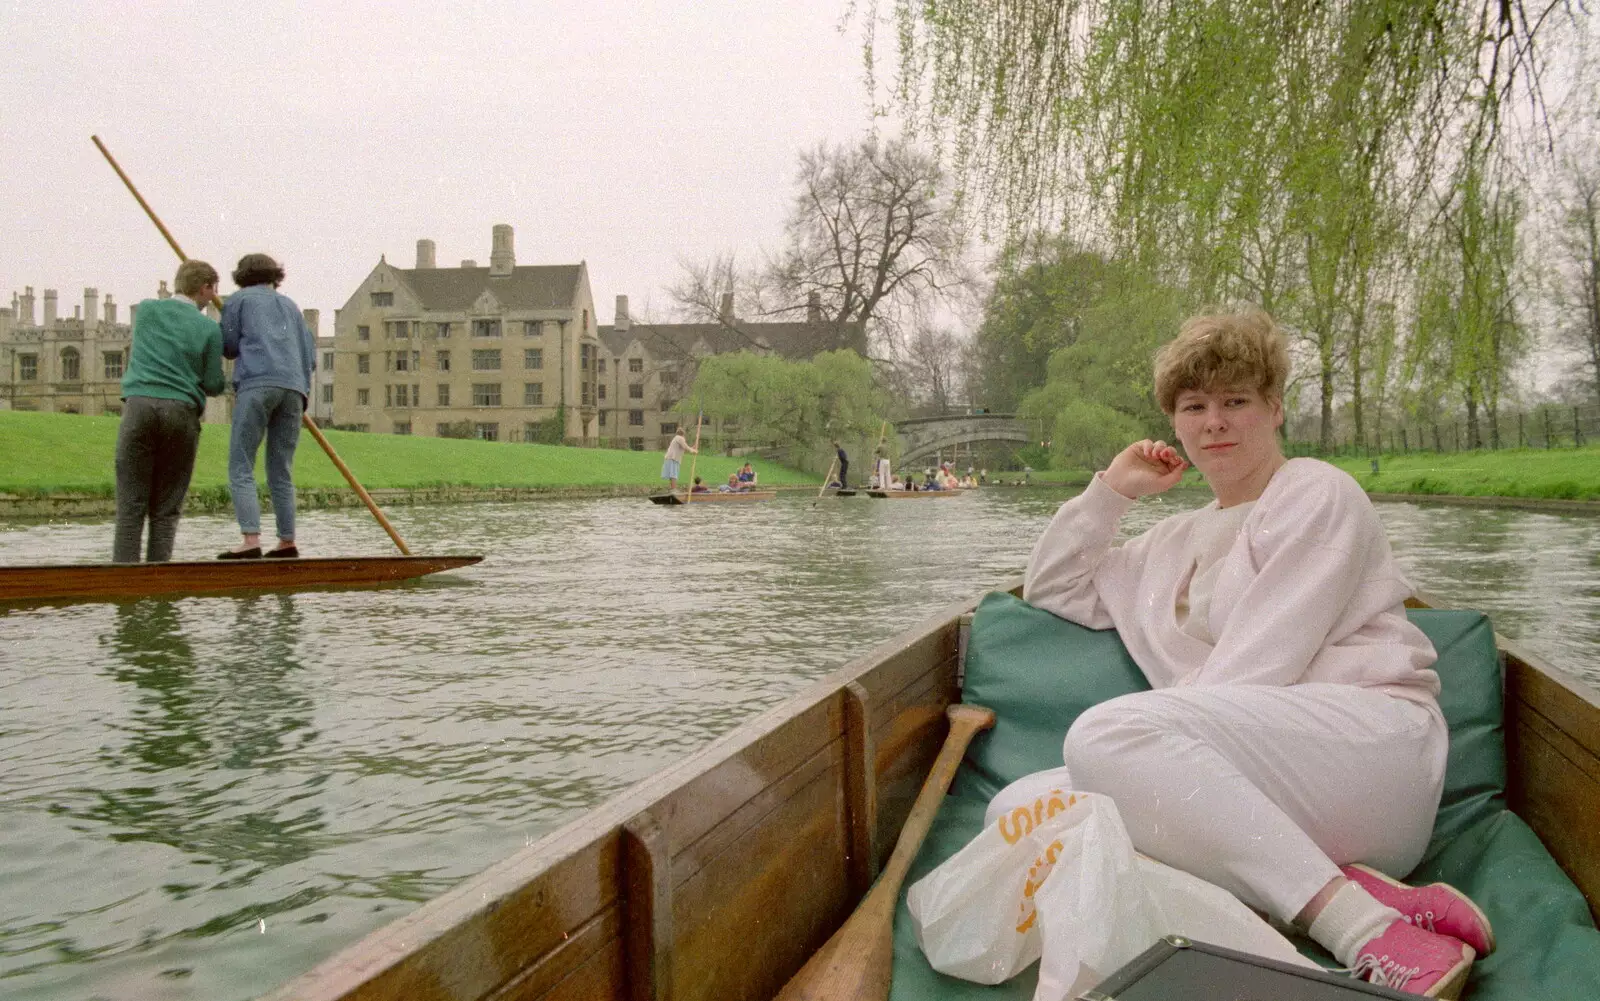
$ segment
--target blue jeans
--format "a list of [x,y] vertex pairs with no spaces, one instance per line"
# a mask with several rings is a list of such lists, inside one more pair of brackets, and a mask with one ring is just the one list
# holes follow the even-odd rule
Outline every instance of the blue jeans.
[[229,449],[229,483],[237,520],[242,532],[247,535],[260,533],[261,513],[254,473],[257,452],[264,435],[266,439],[266,473],[278,538],[293,541],[295,526],[295,491],[292,478],[292,465],[306,399],[297,391],[278,387],[263,387],[242,390],[236,394]]

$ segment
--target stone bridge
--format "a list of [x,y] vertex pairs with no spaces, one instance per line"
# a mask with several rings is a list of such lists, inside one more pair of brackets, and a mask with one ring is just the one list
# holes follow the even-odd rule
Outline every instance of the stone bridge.
[[983,442],[1003,441],[1025,444],[1031,440],[1030,424],[1011,414],[973,414],[907,419],[894,424],[900,443],[900,465],[911,466],[934,457],[943,451],[951,451],[955,446]]

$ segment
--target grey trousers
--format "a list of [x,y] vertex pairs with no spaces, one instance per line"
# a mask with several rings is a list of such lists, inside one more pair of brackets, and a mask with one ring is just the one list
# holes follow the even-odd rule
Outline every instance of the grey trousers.
[[120,563],[139,563],[146,520],[150,527],[145,559],[151,563],[170,560],[183,503],[190,483],[201,431],[199,411],[189,402],[151,397],[133,396],[126,398],[120,423],[115,455],[116,491],[116,516],[112,561]]
[[229,452],[229,483],[237,520],[243,534],[258,534],[261,529],[261,510],[254,474],[257,453],[264,436],[266,441],[265,469],[278,538],[291,542],[295,536],[295,490],[292,478],[292,466],[306,400],[298,391],[277,387],[244,389],[236,394]]

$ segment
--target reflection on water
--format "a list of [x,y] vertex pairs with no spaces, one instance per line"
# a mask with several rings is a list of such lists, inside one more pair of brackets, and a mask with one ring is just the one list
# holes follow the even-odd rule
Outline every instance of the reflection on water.
[[[405,587],[0,610],[0,995],[24,998],[242,998],[262,992],[717,736],[853,656],[941,608],[1015,575],[1059,499],[1042,492],[998,491],[929,503],[785,498],[771,504],[682,510],[627,499],[407,509],[397,517],[414,550],[485,552],[484,564]],[[1490,609],[1498,627],[1600,684],[1600,520],[1498,510],[1382,505],[1398,557],[1420,586],[1446,602]],[[0,563],[103,560],[110,545],[107,524],[0,527]],[[388,540],[363,512],[309,512],[299,540],[310,552],[386,552]],[[187,519],[179,532],[178,558],[204,558],[233,537],[230,523],[218,517]],[[1132,532],[1205,497],[1190,495],[1140,505],[1125,526]]]

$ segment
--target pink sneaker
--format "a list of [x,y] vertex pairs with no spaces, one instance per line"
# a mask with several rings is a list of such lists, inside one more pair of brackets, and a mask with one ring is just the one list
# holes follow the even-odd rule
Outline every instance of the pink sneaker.
[[1397,920],[1390,924],[1387,930],[1362,947],[1351,974],[1379,986],[1384,986],[1431,998],[1457,999],[1464,985],[1476,954],[1472,947],[1450,937],[1428,932],[1405,921]]
[[1406,921],[1426,930],[1457,939],[1472,947],[1479,956],[1486,956],[1495,950],[1494,934],[1486,915],[1462,892],[1444,883],[1409,886],[1365,865],[1356,864],[1342,867],[1343,874],[1368,892],[1382,904],[1399,911]]

